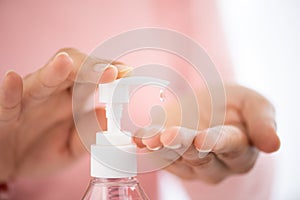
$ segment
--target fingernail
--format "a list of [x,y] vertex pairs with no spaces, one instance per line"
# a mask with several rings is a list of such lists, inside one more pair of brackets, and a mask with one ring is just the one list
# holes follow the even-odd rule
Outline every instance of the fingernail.
[[100,63],[98,64],[97,64],[93,66],[93,70],[96,72],[102,72],[109,68],[114,68],[116,67],[108,63]]
[[5,73],[4,77],[6,77],[11,73],[15,73],[15,71],[13,70],[9,70]]
[[207,156],[211,151],[209,150],[201,150],[197,149],[198,151],[198,158],[202,159],[203,158]]
[[179,149],[183,146],[181,144],[178,144],[174,145],[165,145],[163,146],[169,149],[173,149],[174,150]]
[[152,151],[156,151],[161,149],[162,147],[163,146],[154,147],[146,146],[147,148],[148,149]]
[[63,55],[63,56],[67,57],[69,61],[73,63],[74,62],[70,55],[66,52],[59,52],[55,57],[53,60],[56,60],[58,57]]
[[126,77],[131,75],[134,68],[126,65],[116,65],[116,66],[118,70],[118,78]]
[[163,129],[159,127],[153,126],[149,126],[151,127],[146,127],[139,130],[138,131],[135,135],[137,138],[144,139],[148,139],[153,137],[162,132]]
[[117,64],[119,65],[114,65],[118,68],[119,72],[127,71],[130,71],[134,69],[133,67],[127,65],[123,65]]
[[9,70],[7,71],[6,72],[3,77],[3,78],[0,79],[2,84],[5,84],[6,79],[10,73],[16,72],[13,70]]

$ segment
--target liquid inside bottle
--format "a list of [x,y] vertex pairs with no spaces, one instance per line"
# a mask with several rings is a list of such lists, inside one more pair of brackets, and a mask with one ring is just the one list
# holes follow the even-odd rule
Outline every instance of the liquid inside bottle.
[[139,183],[136,178],[132,177],[128,178],[106,178],[108,179],[100,178],[92,178],[90,182],[90,184],[83,198],[83,200],[148,200],[148,199],[146,195],[140,186]]

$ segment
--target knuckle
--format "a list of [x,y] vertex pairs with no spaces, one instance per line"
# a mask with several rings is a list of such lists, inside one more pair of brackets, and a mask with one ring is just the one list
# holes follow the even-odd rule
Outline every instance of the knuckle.
[[9,124],[13,122],[16,122],[18,119],[20,115],[21,108],[18,104],[17,106],[9,108],[0,107],[0,124]]

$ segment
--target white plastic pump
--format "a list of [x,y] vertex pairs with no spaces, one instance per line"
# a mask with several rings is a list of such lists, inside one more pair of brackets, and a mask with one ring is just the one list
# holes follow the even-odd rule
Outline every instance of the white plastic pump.
[[137,76],[135,77],[130,77],[124,78],[105,84],[99,84],[99,101],[105,104],[107,123],[107,131],[103,132],[98,132],[96,136],[96,144],[91,145],[91,176],[99,178],[120,178],[137,176],[136,146],[132,142],[131,138],[132,134],[121,130],[121,120],[123,108],[123,105],[129,102],[130,94],[130,86],[135,85],[156,85],[164,88],[170,83],[167,81],[151,77]]

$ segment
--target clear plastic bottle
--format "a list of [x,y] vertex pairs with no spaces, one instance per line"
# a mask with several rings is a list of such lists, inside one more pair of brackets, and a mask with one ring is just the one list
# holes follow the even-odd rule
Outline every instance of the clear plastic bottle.
[[140,186],[140,185],[137,179],[133,177],[128,178],[92,178],[90,182],[90,184],[83,198],[83,200],[148,200],[148,198]]
[[120,128],[123,106],[123,104],[129,102],[129,86],[131,85],[152,83],[166,86],[169,82],[162,80],[149,77],[131,77],[127,78],[121,79],[105,84],[99,84],[99,99],[100,103],[105,103],[107,123],[107,130],[103,132],[97,132],[96,137],[96,144],[91,144],[91,176],[93,177],[90,182],[88,189],[83,198],[85,200],[147,200],[147,197],[141,188],[136,178],[137,170],[136,145],[132,143],[131,134],[130,132],[123,131],[121,127]]

